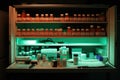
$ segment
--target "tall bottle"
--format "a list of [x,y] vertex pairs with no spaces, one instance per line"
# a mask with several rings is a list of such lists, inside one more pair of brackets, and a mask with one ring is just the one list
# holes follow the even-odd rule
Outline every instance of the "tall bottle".
[[22,21],[26,21],[26,14],[25,10],[22,10],[21,17],[22,17]]

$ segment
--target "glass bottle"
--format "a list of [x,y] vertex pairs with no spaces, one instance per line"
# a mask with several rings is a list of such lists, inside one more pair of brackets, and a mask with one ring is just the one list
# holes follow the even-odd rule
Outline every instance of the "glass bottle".
[[94,25],[90,25],[90,31],[89,35],[92,36],[96,35],[95,34],[95,29]]
[[48,14],[45,14],[45,21],[48,22]]
[[60,21],[64,22],[64,14],[60,14]]
[[75,29],[73,27],[72,32],[72,36],[75,36]]
[[37,23],[40,19],[39,14],[35,14],[35,21],[37,21]]
[[86,34],[84,35],[89,36],[89,29],[87,28],[86,27],[85,32]]
[[91,22],[94,22],[95,20],[95,14],[91,14]]
[[17,29],[17,33],[16,34],[17,36],[21,36],[21,29]]
[[78,19],[76,20],[81,21],[83,20],[80,18],[82,18],[80,13],[79,15],[78,13]]
[[86,19],[88,23],[90,20],[90,13],[89,15],[88,13],[86,18],[88,19]]
[[21,17],[22,17],[22,21],[26,21],[26,14],[25,10],[22,10]]
[[106,33],[105,28],[101,28],[101,36],[106,36]]
[[41,14],[40,21],[44,21],[44,14]]
[[67,36],[70,36],[71,34],[71,27],[69,25],[67,28]]
[[53,21],[54,19],[54,18],[53,14],[50,14],[50,19],[48,20]]
[[100,21],[99,18],[100,14],[96,14],[96,18],[95,16],[96,22]]
[[102,12],[99,17],[99,20],[102,22],[106,21],[105,20],[105,14]]
[[76,36],[80,36],[80,29],[78,28],[76,29],[77,33],[76,31]]
[[78,65],[78,54],[74,54],[74,65]]
[[39,29],[37,27],[35,34],[37,36],[39,36]]
[[18,22],[22,21],[21,14],[17,14],[17,20]]
[[22,31],[21,35],[22,33],[22,36],[24,36],[26,35],[26,29],[23,28]]
[[53,36],[53,29],[51,29],[53,28],[49,29],[49,35],[52,36]]
[[82,14],[82,22],[85,22],[86,20],[86,15],[84,14]]
[[35,34],[35,29],[33,27],[31,31],[31,36],[34,36]]
[[27,36],[31,36],[30,29],[28,27],[26,34]]
[[44,35],[48,36],[49,32],[47,27],[45,30],[45,31]]
[[97,25],[95,33],[96,36],[100,36],[101,31],[101,27]]
[[83,28],[81,28],[81,36],[85,36],[85,29]]
[[65,13],[65,21],[69,21],[69,14],[67,13]]
[[26,21],[31,21],[31,19],[30,14],[26,14]]
[[73,14],[73,21],[77,21],[77,14]]

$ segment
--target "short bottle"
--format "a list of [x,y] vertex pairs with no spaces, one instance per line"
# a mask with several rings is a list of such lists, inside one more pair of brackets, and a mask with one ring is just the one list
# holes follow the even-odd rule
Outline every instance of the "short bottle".
[[74,54],[74,65],[78,65],[78,54]]

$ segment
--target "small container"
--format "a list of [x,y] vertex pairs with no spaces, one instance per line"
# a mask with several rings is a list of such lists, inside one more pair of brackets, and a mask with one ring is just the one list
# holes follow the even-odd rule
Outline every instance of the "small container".
[[39,14],[35,14],[35,21],[39,21],[40,19]]
[[57,61],[56,60],[52,60],[52,67],[57,67]]
[[95,33],[96,36],[100,36],[101,30],[101,26],[97,26]]
[[74,54],[74,65],[78,65],[78,54]]
[[95,16],[95,20],[96,22],[100,21],[99,18],[100,14],[96,14]]
[[86,19],[88,23],[90,20],[90,14],[87,14],[87,19]]
[[81,21],[82,20],[81,17],[82,19],[81,14],[78,14],[78,19],[76,20]]
[[65,67],[66,67],[67,63],[65,58],[63,58],[62,61],[62,66]]
[[17,20],[18,22],[22,21],[21,14],[17,14]]
[[89,35],[92,36],[96,35],[95,34],[95,30],[94,25],[90,25],[90,31]]
[[54,18],[53,14],[50,14],[50,16],[49,20],[52,21],[54,20]]
[[45,21],[48,22],[48,16],[50,15],[46,14],[45,15]]
[[86,34],[84,35],[89,36],[89,29],[88,28],[84,29],[87,31],[85,32]]
[[75,29],[73,27],[72,32],[72,36],[75,36]]
[[44,14],[41,14],[40,21],[44,21],[45,19],[44,18]]
[[96,21],[95,14],[91,14],[90,21],[91,19],[91,23],[92,22]]
[[77,21],[77,14],[73,14],[73,21]]
[[26,34],[26,29],[22,29],[22,33],[21,33],[24,37]]
[[84,14],[82,14],[82,20],[80,21],[85,22],[86,20],[86,15]]
[[26,21],[30,21],[31,19],[30,14],[26,14]]
[[16,34],[17,36],[21,36],[21,29],[17,29],[17,33]]
[[39,52],[37,55],[37,59],[38,61],[41,60],[41,54]]
[[76,31],[76,36],[80,36],[80,29],[78,28],[76,29],[77,33]]
[[101,28],[101,34],[99,35],[104,36],[106,35],[106,33],[105,28]]
[[27,36],[31,36],[30,31],[30,29],[28,27],[26,34]]
[[65,13],[65,21],[69,21],[69,14],[67,13]]
[[22,17],[22,21],[26,21],[26,14],[25,10],[22,10],[21,17]]
[[60,21],[62,21],[63,23],[64,19],[64,14],[60,14]]
[[85,29],[83,28],[81,28],[81,36],[85,36]]
[[42,61],[45,62],[46,60],[46,55],[43,55],[42,57]]

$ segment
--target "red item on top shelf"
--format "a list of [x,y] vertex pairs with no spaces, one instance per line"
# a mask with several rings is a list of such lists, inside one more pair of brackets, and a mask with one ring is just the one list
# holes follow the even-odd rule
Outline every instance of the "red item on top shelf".
[[25,10],[22,10],[21,17],[22,17],[22,21],[26,21],[26,14]]

